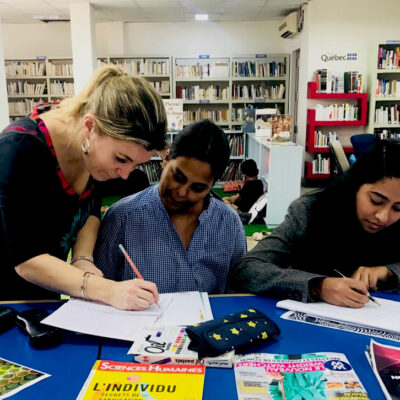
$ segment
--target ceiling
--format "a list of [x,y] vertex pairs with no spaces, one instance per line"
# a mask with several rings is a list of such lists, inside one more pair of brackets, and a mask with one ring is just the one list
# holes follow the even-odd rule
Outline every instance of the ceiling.
[[194,13],[208,13],[211,21],[236,21],[279,20],[309,0],[0,0],[0,16],[3,23],[18,24],[43,23],[33,17],[38,16],[56,16],[69,19],[69,4],[74,3],[91,3],[95,10],[95,16],[96,22],[122,21],[127,22],[173,22],[194,21]]

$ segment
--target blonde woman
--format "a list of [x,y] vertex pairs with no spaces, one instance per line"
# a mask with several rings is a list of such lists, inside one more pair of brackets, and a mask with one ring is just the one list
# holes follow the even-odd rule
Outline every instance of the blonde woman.
[[[104,67],[95,72],[88,84],[79,94],[56,105],[50,104],[36,107],[29,117],[22,118],[8,126],[0,136],[0,249],[2,272],[0,298],[4,300],[17,299],[41,299],[57,297],[54,292],[103,302],[121,309],[140,309],[141,299],[145,298],[148,305],[159,299],[155,285],[149,282],[135,280],[116,282],[105,279],[93,263],[92,253],[98,230],[100,204],[95,195],[93,180],[101,181],[121,177],[126,179],[131,171],[139,164],[147,162],[156,150],[162,150],[165,146],[166,116],[162,100],[155,90],[145,80],[131,77],[114,67]],[[71,248],[73,249],[71,266],[65,262]]]

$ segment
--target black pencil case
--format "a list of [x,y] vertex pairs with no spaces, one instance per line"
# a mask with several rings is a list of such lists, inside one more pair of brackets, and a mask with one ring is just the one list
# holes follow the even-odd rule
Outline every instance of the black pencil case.
[[264,314],[258,310],[252,309],[230,314],[220,318],[187,327],[186,331],[191,341],[189,349],[197,352],[200,358],[208,356],[217,356],[228,351],[234,350],[239,353],[248,348],[254,346],[267,342],[279,335],[280,331],[277,325]]

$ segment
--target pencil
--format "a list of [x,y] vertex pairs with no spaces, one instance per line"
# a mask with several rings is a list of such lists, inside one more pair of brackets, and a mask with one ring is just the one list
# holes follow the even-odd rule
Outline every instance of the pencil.
[[[136,274],[139,279],[144,280],[143,276],[141,274],[126,251],[122,245],[123,244],[119,244],[119,247],[121,251]],[[160,307],[157,301],[156,304],[159,308]]]
[[119,247],[121,251],[125,257],[139,279],[143,280],[143,276],[142,276],[137,268],[126,251],[122,245],[123,244],[119,244]]
[[[381,304],[368,293],[368,296],[369,300],[370,300],[379,306],[381,306]],[[332,270],[341,276],[345,278],[346,278],[346,276],[338,270],[336,269],[334,269]]]

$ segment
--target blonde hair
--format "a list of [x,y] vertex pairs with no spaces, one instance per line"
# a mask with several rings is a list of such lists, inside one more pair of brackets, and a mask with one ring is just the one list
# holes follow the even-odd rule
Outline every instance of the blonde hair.
[[163,150],[166,144],[165,134],[167,129],[167,122],[165,108],[161,97],[153,87],[145,79],[130,76],[117,67],[111,66],[106,66],[97,70],[86,85],[77,95],[63,101],[60,105],[59,110],[75,118],[83,117],[87,113],[92,113],[96,124],[100,132],[115,138],[137,142],[149,150]]

